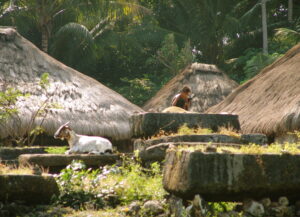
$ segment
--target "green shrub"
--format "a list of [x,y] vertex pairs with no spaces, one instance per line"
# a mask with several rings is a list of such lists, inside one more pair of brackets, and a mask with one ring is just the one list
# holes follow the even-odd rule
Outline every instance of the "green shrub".
[[56,198],[54,198],[54,203],[75,208],[76,209],[87,209],[91,207],[94,209],[98,209],[107,206],[113,207],[121,203],[125,205],[135,200],[149,200],[155,199],[159,200],[163,199],[166,193],[163,188],[162,183],[162,176],[159,164],[157,163],[153,163],[150,169],[143,169],[140,164],[132,158],[125,158],[124,156],[122,166],[106,166],[100,169],[95,170],[87,169],[83,163],[79,161],[74,161],[56,177],[56,179],[60,189],[60,195]]
[[63,154],[67,151],[68,147],[66,146],[62,146],[64,147],[49,147],[45,149],[46,152],[50,154]]

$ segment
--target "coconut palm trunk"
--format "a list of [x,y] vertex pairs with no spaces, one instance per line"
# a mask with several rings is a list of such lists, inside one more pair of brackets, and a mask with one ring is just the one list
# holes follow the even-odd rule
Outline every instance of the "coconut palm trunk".
[[49,34],[47,28],[48,27],[42,27],[41,31],[42,37],[41,46],[42,50],[46,53],[48,53],[48,48],[49,38]]
[[266,8],[266,4],[267,0],[261,0],[262,16],[262,25],[263,41],[263,52],[264,54],[268,54],[268,41],[267,37],[268,39],[267,32],[267,21]]
[[293,0],[288,0],[288,21],[291,23],[293,19]]

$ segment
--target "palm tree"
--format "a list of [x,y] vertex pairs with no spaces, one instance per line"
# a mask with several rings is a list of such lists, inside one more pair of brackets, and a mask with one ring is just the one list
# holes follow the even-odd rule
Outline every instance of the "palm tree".
[[266,2],[269,0],[261,0],[262,19],[262,25],[263,41],[263,52],[264,54],[268,54],[268,41],[267,24],[267,19],[266,6]]
[[288,0],[288,21],[291,23],[293,19],[293,0]]

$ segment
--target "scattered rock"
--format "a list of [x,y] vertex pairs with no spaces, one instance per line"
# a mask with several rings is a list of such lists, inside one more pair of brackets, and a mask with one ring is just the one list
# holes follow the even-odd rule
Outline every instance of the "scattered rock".
[[137,216],[141,208],[140,204],[137,202],[135,201],[131,203],[128,208],[129,210],[128,209],[128,214],[132,216]]
[[168,201],[170,211],[170,215],[176,217],[182,217],[182,216],[184,212],[183,200],[180,198],[173,195],[172,194]]
[[262,204],[256,201],[250,200],[246,201],[245,201],[243,205],[243,211],[246,213],[250,214],[255,217],[258,217],[263,216],[263,215],[265,212],[264,208]]
[[278,200],[279,205],[284,206],[288,206],[289,205],[289,201],[287,197],[280,197]]
[[239,217],[240,215],[238,212],[234,211],[230,211],[226,212],[218,213],[217,217]]
[[205,148],[205,152],[217,152],[217,147],[213,146],[209,146]]
[[192,204],[187,210],[188,214],[193,217],[205,217],[207,211],[205,201],[204,202],[203,197],[202,199],[198,193],[194,198],[192,202]]
[[265,209],[269,207],[270,207],[271,203],[271,199],[269,198],[264,198],[260,200],[260,202],[264,207]]
[[151,200],[146,202],[145,202],[143,206],[143,210],[146,214],[155,216],[163,213],[164,211],[164,210],[159,201]]

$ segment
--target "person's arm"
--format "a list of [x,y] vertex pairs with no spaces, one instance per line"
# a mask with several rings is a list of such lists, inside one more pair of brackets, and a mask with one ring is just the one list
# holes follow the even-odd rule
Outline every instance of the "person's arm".
[[177,94],[177,96],[176,94],[172,100],[171,106],[172,104],[172,106],[176,106],[177,102],[180,97],[180,94]]

